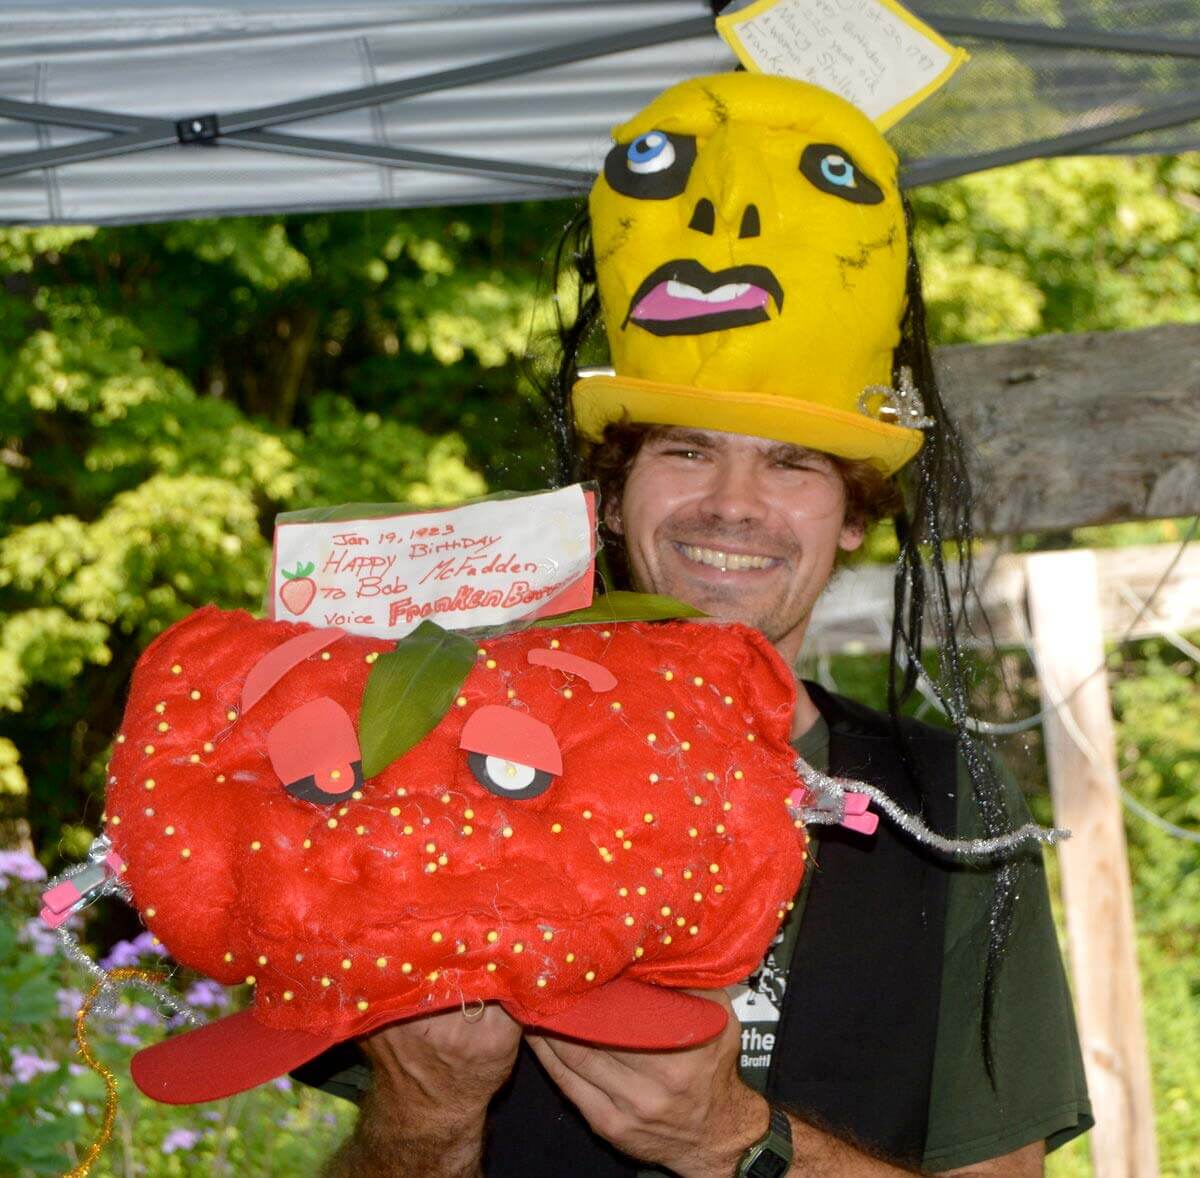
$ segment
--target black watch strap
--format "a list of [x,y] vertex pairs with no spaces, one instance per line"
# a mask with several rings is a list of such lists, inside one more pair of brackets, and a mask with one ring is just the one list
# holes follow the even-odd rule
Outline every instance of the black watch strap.
[[793,1156],[791,1125],[787,1115],[780,1110],[772,1107],[767,1131],[763,1137],[749,1147],[742,1156],[735,1172],[734,1178],[782,1178],[790,1168]]

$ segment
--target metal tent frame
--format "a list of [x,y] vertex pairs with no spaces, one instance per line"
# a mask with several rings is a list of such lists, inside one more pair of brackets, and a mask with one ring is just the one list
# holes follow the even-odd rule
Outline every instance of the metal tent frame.
[[[0,96],[0,117],[36,127],[59,127],[100,133],[92,138],[30,151],[0,152],[0,179],[180,146],[192,151],[226,147],[352,164],[476,177],[522,187],[493,194],[491,200],[528,196],[569,196],[587,191],[594,169],[556,166],[518,158],[494,158],[393,143],[361,142],[335,136],[281,131],[281,126],[491,82],[523,78],[574,63],[611,60],[617,55],[716,37],[708,7],[697,0],[678,0],[667,7],[694,12],[680,19],[570,40],[456,67],[300,99],[222,112],[187,113],[168,118]],[[966,155],[924,157],[906,162],[901,176],[909,188],[1038,157],[1113,151],[1159,150],[1130,142],[1135,137],[1197,123],[1196,142],[1200,146],[1200,89],[1177,100],[1135,114],[1092,123],[1065,132]],[[1081,27],[1051,27],[916,8],[919,15],[948,36],[1060,51],[1082,51],[1200,62],[1200,39],[1177,38],[1154,33]],[[343,207],[316,202],[312,207]]]
[[573,192],[584,191],[592,178],[588,172],[401,148],[385,148],[316,136],[298,136],[266,130],[274,126],[472,84],[518,76],[527,72],[700,36],[712,31],[712,19],[700,17],[515,55],[471,66],[259,108],[182,117],[174,121],[103,111],[85,110],[0,98],[0,115],[8,118],[112,133],[107,137],[40,151],[0,156],[0,177],[180,144],[202,146],[216,143],[342,161],[475,173],[538,181]]

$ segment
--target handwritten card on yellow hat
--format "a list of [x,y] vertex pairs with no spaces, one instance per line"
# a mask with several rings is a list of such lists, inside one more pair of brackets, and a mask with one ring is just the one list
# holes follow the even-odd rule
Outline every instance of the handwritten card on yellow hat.
[[757,0],[717,17],[716,27],[749,71],[787,76],[816,84],[845,98],[867,114],[882,131],[888,129],[942,86],[969,57],[966,51],[949,43],[894,0]]

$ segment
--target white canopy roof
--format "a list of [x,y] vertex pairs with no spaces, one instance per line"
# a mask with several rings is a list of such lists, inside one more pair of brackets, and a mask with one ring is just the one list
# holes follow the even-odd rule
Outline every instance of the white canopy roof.
[[[0,12],[0,221],[107,223],[273,211],[452,204],[561,196],[583,192],[603,158],[611,128],[676,79],[732,68],[734,57],[713,31],[711,6],[703,0],[477,0],[459,4],[394,0],[195,0],[184,4],[141,0],[6,0]],[[1200,7],[1192,0],[1061,0],[1062,24],[1032,24],[1021,0],[944,0],[936,12],[914,7],[941,32],[970,49],[975,58],[946,89],[893,132],[912,184],[1036,155],[1086,151],[1164,150],[1200,146]]]

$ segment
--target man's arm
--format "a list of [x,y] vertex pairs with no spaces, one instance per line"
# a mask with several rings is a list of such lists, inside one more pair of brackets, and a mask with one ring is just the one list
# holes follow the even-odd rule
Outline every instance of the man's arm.
[[500,1007],[488,1004],[477,1021],[469,1021],[459,1009],[391,1025],[359,1042],[372,1065],[372,1085],[364,1098],[354,1132],[325,1165],[323,1178],[346,1178],[367,1174],[381,1178],[430,1178],[474,1178],[481,1173],[483,1135],[488,1103],[512,1070],[522,1030]]
[[[785,1178],[810,1178],[815,1175],[832,1178],[883,1178],[887,1176],[927,1172],[906,1169],[864,1152],[853,1145],[818,1129],[789,1113],[793,1136],[794,1154],[793,1163]],[[1044,1141],[1038,1141],[1015,1151],[962,1168],[940,1172],[937,1178],[1043,1178],[1045,1146]]]
[[990,1159],[967,1166],[943,1172],[944,1178],[1042,1178],[1044,1172],[1045,1142],[1039,1140],[1003,1156]]

